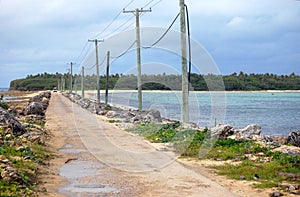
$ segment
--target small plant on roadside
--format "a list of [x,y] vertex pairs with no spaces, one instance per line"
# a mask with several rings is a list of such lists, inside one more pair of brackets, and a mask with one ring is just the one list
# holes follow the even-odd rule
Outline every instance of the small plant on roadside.
[[9,108],[8,104],[4,102],[0,102],[0,107],[1,107],[6,110]]

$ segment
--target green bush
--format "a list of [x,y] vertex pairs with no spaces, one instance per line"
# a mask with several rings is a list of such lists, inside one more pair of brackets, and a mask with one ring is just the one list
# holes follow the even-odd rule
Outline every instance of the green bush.
[[0,107],[1,107],[6,110],[7,110],[9,106],[8,105],[8,104],[4,102],[0,102]]

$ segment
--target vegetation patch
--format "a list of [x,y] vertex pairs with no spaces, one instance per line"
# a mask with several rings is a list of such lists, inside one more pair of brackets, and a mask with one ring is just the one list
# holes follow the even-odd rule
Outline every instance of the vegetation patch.
[[[128,131],[136,133],[155,143],[172,143],[176,151],[180,153],[182,157],[189,157],[221,161],[231,161],[226,164],[210,167],[217,170],[218,174],[227,176],[232,179],[241,180],[256,181],[255,187],[260,188],[268,188],[279,187],[281,183],[286,182],[292,184],[300,184],[300,156],[291,156],[278,152],[272,152],[272,149],[261,145],[254,141],[248,140],[236,140],[232,139],[218,140],[214,140],[210,139],[210,132],[207,128],[202,131],[198,130],[181,129],[179,123],[165,124],[155,124],[146,122],[148,123],[142,123],[131,129]],[[204,147],[209,147],[209,151],[203,157],[199,158],[199,150]]]

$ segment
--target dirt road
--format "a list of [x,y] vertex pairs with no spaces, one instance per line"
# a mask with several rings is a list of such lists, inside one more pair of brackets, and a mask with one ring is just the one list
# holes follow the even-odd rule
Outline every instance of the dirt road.
[[60,195],[74,196],[201,196],[205,197],[222,196],[237,196],[216,183],[178,163],[172,153],[157,149],[152,146],[141,138],[121,130],[114,126],[106,122],[99,117],[84,110],[58,93],[53,93],[47,112],[47,128],[51,131],[54,136],[52,143],[59,151],[56,161],[52,167],[52,171],[59,170],[60,177],[55,174],[51,175],[54,181],[49,180],[47,184],[50,196],[58,196],[59,194],[54,191],[58,184],[62,184],[58,189]]

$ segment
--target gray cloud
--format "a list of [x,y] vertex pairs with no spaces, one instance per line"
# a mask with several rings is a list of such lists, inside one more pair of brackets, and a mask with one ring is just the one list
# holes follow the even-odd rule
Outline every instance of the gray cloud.
[[[297,44],[300,40],[300,25],[299,21],[300,13],[300,2],[292,0],[243,0],[239,1],[233,0],[216,0],[204,1],[186,0],[190,13],[192,37],[205,47],[211,53],[220,69],[225,74],[242,70],[246,72],[266,72],[285,73],[296,72],[300,75],[300,49]],[[108,3],[101,0],[47,0],[43,1],[37,0],[0,0],[0,71],[0,86],[8,86],[10,80],[20,77],[24,77],[28,74],[43,72],[65,72],[67,62],[76,60],[88,38],[92,38],[104,29],[128,1],[112,1]],[[141,26],[146,27],[167,27],[179,11],[178,1],[170,0],[164,0],[153,8],[153,12],[141,16]],[[117,28],[132,16],[129,14],[121,14],[112,26],[98,38],[108,36],[112,33],[118,33]],[[135,1],[128,9],[141,8],[151,0]],[[127,27],[134,28],[134,18],[120,30]],[[179,26],[177,22],[172,29],[178,30]]]

